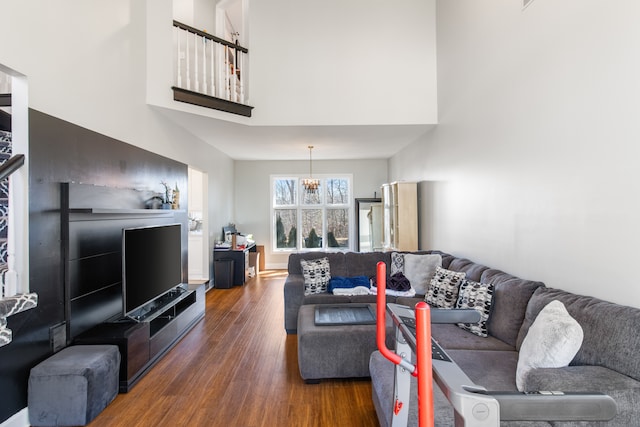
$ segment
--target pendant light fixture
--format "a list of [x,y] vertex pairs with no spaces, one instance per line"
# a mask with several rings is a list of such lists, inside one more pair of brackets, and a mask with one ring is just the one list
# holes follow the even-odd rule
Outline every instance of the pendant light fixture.
[[304,188],[306,193],[311,194],[317,194],[319,186],[320,183],[318,179],[313,179],[312,174],[312,149],[315,147],[311,145],[308,146],[309,150],[309,178],[303,179],[302,184]]

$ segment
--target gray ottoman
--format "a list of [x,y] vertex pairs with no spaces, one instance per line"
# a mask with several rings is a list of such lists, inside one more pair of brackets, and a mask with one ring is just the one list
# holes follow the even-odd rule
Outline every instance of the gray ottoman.
[[92,420],[110,403],[114,400],[118,392],[120,354],[116,345],[79,345],[65,348],[31,369],[28,385],[28,409],[31,426],[67,426],[86,425]]
[[[297,328],[298,352],[298,361],[301,377],[308,383],[317,383],[320,379],[331,378],[346,378],[369,377],[369,358],[372,352],[376,350],[376,325],[346,325],[328,326],[315,324],[315,311],[316,305],[302,305],[299,310]],[[393,343],[393,329],[387,316],[387,344]],[[341,304],[347,307],[351,304]],[[371,304],[374,309],[376,304]],[[353,304],[359,306],[363,304]]]

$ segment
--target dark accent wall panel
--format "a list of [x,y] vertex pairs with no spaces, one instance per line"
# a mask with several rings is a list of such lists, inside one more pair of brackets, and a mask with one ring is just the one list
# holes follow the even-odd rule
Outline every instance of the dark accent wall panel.
[[69,261],[70,300],[74,300],[88,294],[113,285],[120,284],[122,276],[122,268],[121,251],[116,252],[110,252],[94,256],[77,259],[73,259]]
[[[49,338],[49,328],[65,321],[68,307],[77,315],[71,333],[88,328],[99,318],[119,310],[121,288],[118,283],[108,285],[119,276],[117,272],[108,272],[93,285],[83,282],[94,276],[102,276],[98,271],[89,272],[92,261],[80,262],[71,269],[82,283],[75,284],[74,292],[84,295],[71,300],[64,290],[64,272],[60,214],[61,204],[60,182],[86,183],[104,187],[161,191],[161,181],[167,181],[172,187],[177,184],[181,192],[181,209],[187,210],[187,165],[136,147],[37,111],[29,110],[29,183],[30,187],[29,216],[29,242],[30,258],[30,288],[39,295],[38,307],[8,318],[8,326],[14,334],[13,343],[0,348],[0,388],[3,392],[3,401],[0,407],[0,423],[27,406],[27,384],[30,368],[52,354]],[[70,238],[78,239],[76,258],[85,259],[87,253],[105,253],[118,246],[118,241],[111,230],[99,230],[84,224],[69,232]],[[187,274],[187,233],[186,213],[175,222],[184,222],[183,249],[183,269],[185,282]],[[99,194],[93,199],[86,197],[88,204],[100,202],[108,206],[118,202]],[[118,258],[115,254],[105,256],[111,260],[99,268],[104,268]]]

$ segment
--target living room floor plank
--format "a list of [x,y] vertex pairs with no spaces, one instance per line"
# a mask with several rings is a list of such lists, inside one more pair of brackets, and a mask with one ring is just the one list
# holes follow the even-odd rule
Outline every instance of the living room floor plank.
[[297,362],[297,341],[295,335],[287,335],[284,330],[284,316],[283,287],[286,271],[265,271],[244,285],[226,289],[212,289],[206,295],[206,315],[129,393],[119,395],[89,426],[93,427],[112,426],[240,426],[244,427],[273,426],[374,426],[378,425],[371,397],[371,385],[368,379],[344,380],[327,380],[315,385],[305,384],[299,374]]

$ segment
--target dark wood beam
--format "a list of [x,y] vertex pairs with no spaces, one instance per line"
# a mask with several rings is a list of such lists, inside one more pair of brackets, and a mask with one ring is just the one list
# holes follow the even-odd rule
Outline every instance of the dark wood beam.
[[0,107],[10,107],[11,105],[11,94],[9,93],[7,94],[0,94]]
[[177,87],[172,87],[174,95],[174,100],[208,108],[214,109],[247,117],[251,117],[253,107],[202,94]]

